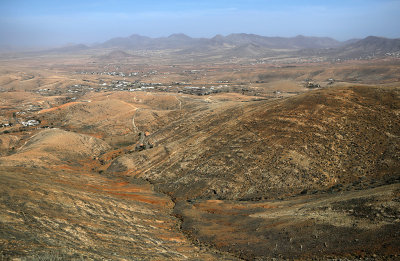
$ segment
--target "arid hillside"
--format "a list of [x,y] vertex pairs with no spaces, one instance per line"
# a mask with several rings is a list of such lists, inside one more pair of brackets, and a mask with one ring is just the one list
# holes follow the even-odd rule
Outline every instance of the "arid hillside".
[[133,171],[138,176],[149,180],[164,192],[178,199],[206,199],[255,200],[277,198],[303,193],[313,193],[328,190],[347,190],[389,183],[399,180],[400,122],[399,113],[400,105],[398,88],[355,87],[345,87],[312,91],[298,96],[276,101],[240,102],[227,102],[223,103],[216,101],[200,104],[183,112],[180,119],[171,123],[151,137],[156,145],[155,149],[121,156],[111,164],[110,171]]
[[22,146],[16,150],[14,154],[0,159],[1,163],[0,164],[4,166],[17,166],[21,167],[34,166],[49,167],[51,168],[58,165],[66,164],[80,166],[80,161],[98,157],[108,151],[110,147],[107,143],[97,138],[89,136],[66,131],[58,129],[50,129],[48,130],[43,130],[34,135]]
[[240,201],[208,200],[181,201],[176,205],[174,214],[183,220],[182,229],[189,237],[222,250],[228,251],[245,260],[268,260],[274,258],[280,260],[294,259],[301,260],[329,260],[333,259],[356,260],[397,260],[399,253],[399,222],[400,208],[399,199],[400,185],[396,183],[375,188],[336,193],[332,192],[321,195],[305,195],[288,198],[284,200]]
[[143,183],[136,185],[124,179],[108,178],[95,173],[89,173],[83,170],[79,171],[23,168],[1,166],[0,171],[1,192],[0,205],[2,210],[0,214],[0,258],[6,260],[21,257],[25,260],[98,260],[102,259],[115,260],[183,260],[187,259],[198,260],[237,260],[232,257],[222,255],[212,251],[202,250],[195,246],[179,232],[177,228],[179,221],[169,214],[173,203],[168,197],[153,192],[150,185]]
[[181,118],[158,130],[152,137],[156,145],[153,149],[126,154],[115,159],[108,169],[108,173],[121,174],[150,181],[158,191],[171,196],[176,204],[173,213],[183,221],[182,230],[191,239],[230,253],[246,260],[262,260],[266,258],[358,258],[389,259],[399,254],[398,239],[400,208],[399,202],[400,160],[400,108],[399,89],[391,87],[354,86],[316,90],[290,98],[272,101],[238,101],[215,99],[193,102],[192,106],[181,111]]

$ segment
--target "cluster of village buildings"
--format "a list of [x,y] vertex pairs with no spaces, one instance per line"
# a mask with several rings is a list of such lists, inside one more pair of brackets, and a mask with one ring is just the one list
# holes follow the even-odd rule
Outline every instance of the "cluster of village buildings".
[[[207,86],[193,86],[189,83],[183,82],[173,82],[169,85],[159,83],[131,82],[123,80],[114,80],[109,83],[101,82],[96,85],[90,84],[76,84],[68,86],[64,88],[55,89],[45,88],[38,89],[34,92],[43,96],[55,96],[68,94],[64,102],[74,101],[88,92],[126,91],[131,92],[141,91],[168,92],[181,93],[193,95],[209,95],[213,93],[226,92],[232,91],[232,87],[227,84],[221,84],[229,82],[225,81],[219,81],[220,84]],[[40,105],[30,104],[21,106],[20,111],[15,112],[15,118],[11,121],[0,122],[0,128],[12,127],[13,125],[20,124],[25,127],[32,127],[40,125],[40,121],[29,116],[31,113],[39,111],[43,109]]]
[[[102,82],[96,86],[90,85],[78,84],[72,85],[67,87],[65,91],[70,95],[69,99],[73,100],[82,95],[88,92],[115,91],[128,91],[132,92],[137,91],[146,91],[169,92],[182,93],[196,95],[208,95],[214,93],[225,92],[232,91],[232,86],[225,84],[212,85],[202,86],[193,86],[190,84],[183,82],[174,82],[168,85],[160,83],[132,82],[127,81],[123,80],[115,80],[110,83]],[[38,89],[36,93],[46,96],[60,95],[63,92],[60,90],[50,90],[52,89]],[[225,83],[225,81],[219,81],[219,83]]]

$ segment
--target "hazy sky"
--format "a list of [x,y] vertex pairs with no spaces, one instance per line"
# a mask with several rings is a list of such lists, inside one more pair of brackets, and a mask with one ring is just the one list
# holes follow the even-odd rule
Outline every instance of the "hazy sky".
[[244,33],[252,33],[267,36],[295,36],[300,34],[310,36],[329,36],[339,40],[346,40],[352,38],[363,38],[369,35],[373,35],[394,38],[400,38],[400,0],[279,0],[175,0],[171,1],[165,0],[113,0],[67,0],[0,0],[0,45],[18,45],[22,46],[43,45],[62,45],[68,43],[86,43],[101,42],[117,36],[128,36],[132,34],[138,34],[155,37],[167,36],[173,33],[184,33],[193,37],[211,37],[217,34]]

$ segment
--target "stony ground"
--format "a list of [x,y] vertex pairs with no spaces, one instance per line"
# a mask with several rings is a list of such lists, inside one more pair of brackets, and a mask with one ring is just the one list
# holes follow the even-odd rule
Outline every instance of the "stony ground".
[[0,181],[2,185],[0,205],[2,210],[0,216],[0,255],[3,261],[15,257],[21,257],[26,260],[140,260],[235,260],[216,252],[193,246],[189,240],[179,231],[179,220],[170,215],[174,203],[167,197],[153,192],[149,184],[134,184],[125,179],[109,178],[94,173],[59,171],[50,171],[42,169],[9,168],[1,167],[0,172]]
[[299,196],[284,200],[250,202],[246,201],[200,200],[179,203],[175,209],[175,214],[183,219],[182,229],[192,238],[196,238],[220,249],[234,253],[239,257],[249,260],[262,260],[267,257],[274,258],[291,258],[302,259],[342,257],[352,260],[357,258],[385,260],[398,258],[400,229],[400,184],[392,185],[352,192],[332,193],[320,195]]

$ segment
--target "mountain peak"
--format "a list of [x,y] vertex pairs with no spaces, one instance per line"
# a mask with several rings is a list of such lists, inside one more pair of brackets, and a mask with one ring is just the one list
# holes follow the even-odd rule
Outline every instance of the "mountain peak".
[[168,37],[168,38],[173,39],[193,39],[185,34],[181,33],[175,33],[177,34],[172,34],[169,36]]
[[130,39],[149,39],[149,37],[140,35],[138,34],[133,34],[128,37]]
[[367,36],[367,37],[363,39],[365,40],[374,40],[383,39],[387,39],[387,38],[375,36]]

